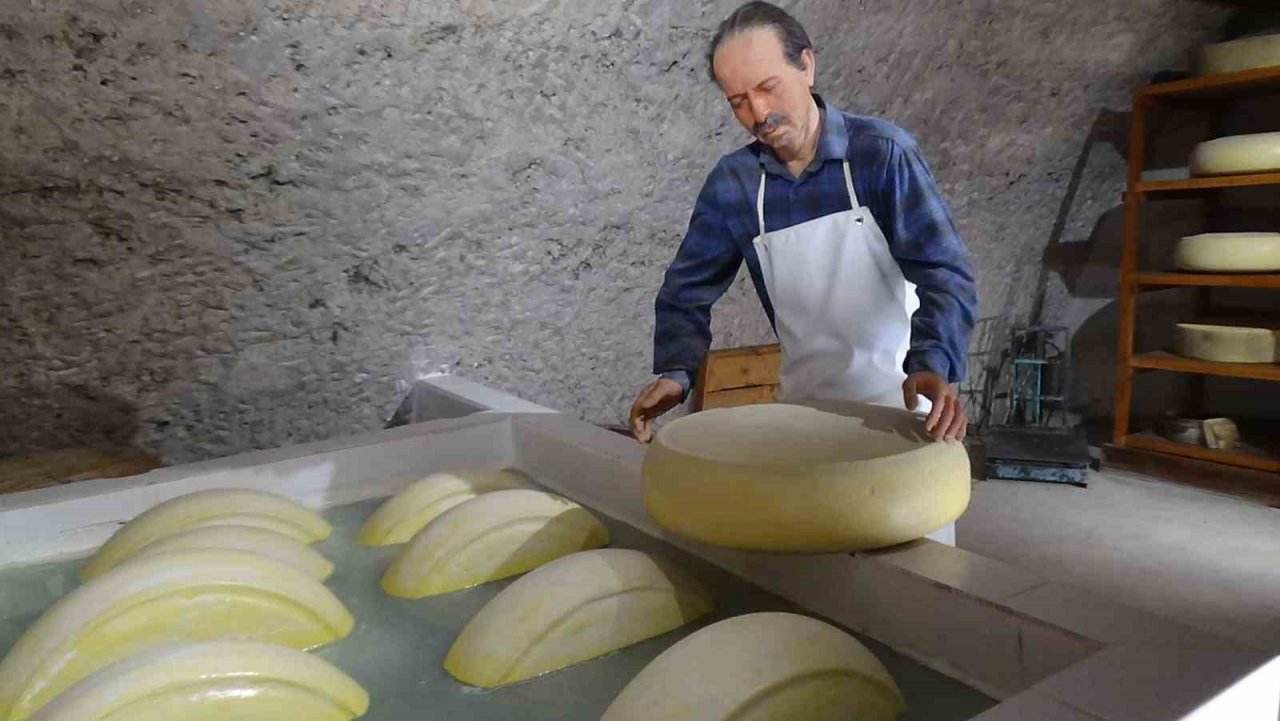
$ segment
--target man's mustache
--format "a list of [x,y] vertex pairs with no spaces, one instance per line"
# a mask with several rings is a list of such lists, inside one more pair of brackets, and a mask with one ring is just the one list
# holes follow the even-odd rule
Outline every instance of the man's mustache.
[[753,130],[753,134],[758,137],[765,132],[775,129],[789,119],[785,116],[775,112],[768,115],[762,122],[755,124]]

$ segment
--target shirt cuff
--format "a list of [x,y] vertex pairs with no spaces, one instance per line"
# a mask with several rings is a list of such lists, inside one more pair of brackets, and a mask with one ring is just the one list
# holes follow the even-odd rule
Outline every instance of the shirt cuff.
[[682,370],[674,370],[661,373],[659,377],[675,381],[681,386],[683,392],[682,401],[687,398],[691,388],[692,383],[690,374],[686,371]]
[[962,380],[952,372],[951,364],[943,351],[933,349],[909,351],[906,356],[903,369],[905,373],[910,374],[918,372],[932,372],[944,378],[950,383],[955,383]]

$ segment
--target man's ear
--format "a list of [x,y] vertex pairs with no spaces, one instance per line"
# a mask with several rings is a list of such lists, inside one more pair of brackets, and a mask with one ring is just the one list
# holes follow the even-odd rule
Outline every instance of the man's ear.
[[816,56],[812,49],[803,49],[801,59],[805,69],[804,71],[809,87],[813,87],[815,83],[816,67]]

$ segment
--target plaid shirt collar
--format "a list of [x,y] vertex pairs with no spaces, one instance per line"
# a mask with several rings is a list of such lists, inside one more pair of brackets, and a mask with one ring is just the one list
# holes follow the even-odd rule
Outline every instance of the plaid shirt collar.
[[[848,153],[848,134],[843,114],[837,109],[828,107],[824,100],[816,93],[812,95],[822,115],[821,123],[822,127],[814,158],[800,177],[802,178],[813,172],[828,160],[844,160]],[[789,179],[795,179],[783,163],[777,159],[770,147],[757,140],[751,145],[762,167],[769,173]]]

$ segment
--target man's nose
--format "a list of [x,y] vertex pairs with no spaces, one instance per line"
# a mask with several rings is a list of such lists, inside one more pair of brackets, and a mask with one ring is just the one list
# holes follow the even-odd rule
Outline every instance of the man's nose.
[[753,122],[757,125],[764,123],[770,114],[770,110],[767,105],[760,98],[748,98],[751,110]]

